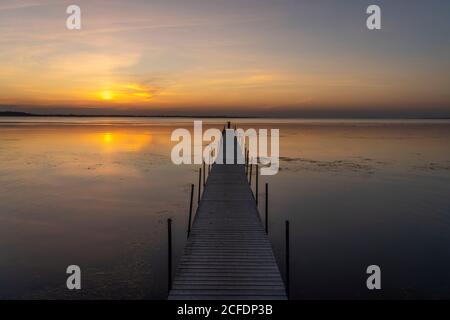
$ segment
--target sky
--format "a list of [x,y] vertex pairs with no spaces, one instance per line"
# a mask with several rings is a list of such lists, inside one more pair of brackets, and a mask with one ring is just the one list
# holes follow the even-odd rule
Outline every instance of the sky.
[[[0,110],[16,110],[41,113],[168,115],[318,116],[322,117],[359,116],[387,117],[391,116],[450,117],[450,0],[412,0],[379,1],[373,0],[139,0],[0,0]],[[366,8],[372,4],[380,5],[382,15],[382,29],[374,32],[366,28]],[[82,30],[67,30],[66,25],[66,8],[73,3],[81,7]]]

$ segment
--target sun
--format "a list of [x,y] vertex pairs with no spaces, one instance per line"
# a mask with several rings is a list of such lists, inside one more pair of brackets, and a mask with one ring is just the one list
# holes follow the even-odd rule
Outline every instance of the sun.
[[103,100],[112,100],[113,96],[111,92],[107,90],[101,92],[101,96]]
[[111,143],[112,141],[112,134],[110,133],[107,133],[103,134],[103,141],[107,144]]

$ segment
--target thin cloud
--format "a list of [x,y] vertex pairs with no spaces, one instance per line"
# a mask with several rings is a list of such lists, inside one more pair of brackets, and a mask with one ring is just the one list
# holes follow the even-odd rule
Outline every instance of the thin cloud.
[[17,10],[26,9],[35,7],[46,6],[57,4],[57,2],[53,1],[29,1],[13,0],[15,1],[10,1],[6,3],[2,4],[0,4],[0,11]]

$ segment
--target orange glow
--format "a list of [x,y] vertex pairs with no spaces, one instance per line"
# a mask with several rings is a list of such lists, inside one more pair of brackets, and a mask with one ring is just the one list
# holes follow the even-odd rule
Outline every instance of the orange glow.
[[110,133],[106,133],[103,135],[103,139],[106,144],[108,144],[112,142],[112,134]]
[[111,92],[107,90],[103,91],[102,90],[101,96],[103,100],[107,100],[108,101],[113,99],[113,96]]
[[93,145],[100,149],[103,152],[109,153],[122,152],[136,152],[141,150],[152,143],[152,135],[148,134],[144,134],[113,132],[115,133],[108,132],[103,133],[96,133],[82,136],[82,140],[91,145]]
[[[183,10],[183,6],[166,5],[160,0],[156,6],[150,2],[133,0],[113,3],[105,8],[101,1],[92,3],[82,30],[68,33],[61,21],[53,12],[61,12],[59,1],[23,0],[0,6],[1,33],[0,50],[0,107],[39,113],[59,113],[58,108],[74,114],[86,114],[83,109],[97,109],[102,113],[106,107],[124,114],[189,114],[196,110],[200,114],[224,114],[293,115],[298,111],[315,112],[328,118],[330,111],[360,112],[365,110],[383,115],[391,110],[397,113],[415,110],[444,110],[448,115],[450,102],[447,50],[439,41],[422,42],[427,31],[432,39],[446,38],[445,28],[434,28],[430,25],[416,33],[404,28],[393,34],[366,32],[363,19],[360,25],[344,24],[348,30],[332,29],[322,19],[311,19],[308,8],[316,12],[318,5],[303,1],[289,1],[277,5],[266,3],[251,8],[236,1],[219,1],[227,4],[227,14],[215,12],[213,4],[195,5],[189,10]],[[304,28],[305,20],[311,23],[310,28]],[[380,37],[383,41],[372,41],[371,37]],[[368,41],[353,41],[354,36]],[[350,11],[338,9],[339,14]],[[269,29],[266,21],[273,21]],[[412,46],[421,43],[415,50]],[[351,36],[343,37],[349,31]]]

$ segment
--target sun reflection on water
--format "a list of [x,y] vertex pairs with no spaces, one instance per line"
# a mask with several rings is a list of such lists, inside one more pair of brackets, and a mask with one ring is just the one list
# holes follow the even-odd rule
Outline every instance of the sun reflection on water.
[[95,133],[89,134],[84,138],[89,144],[93,144],[97,147],[99,147],[101,151],[110,153],[119,152],[137,152],[141,150],[152,143],[153,138],[151,134],[137,133],[105,132],[103,133]]

